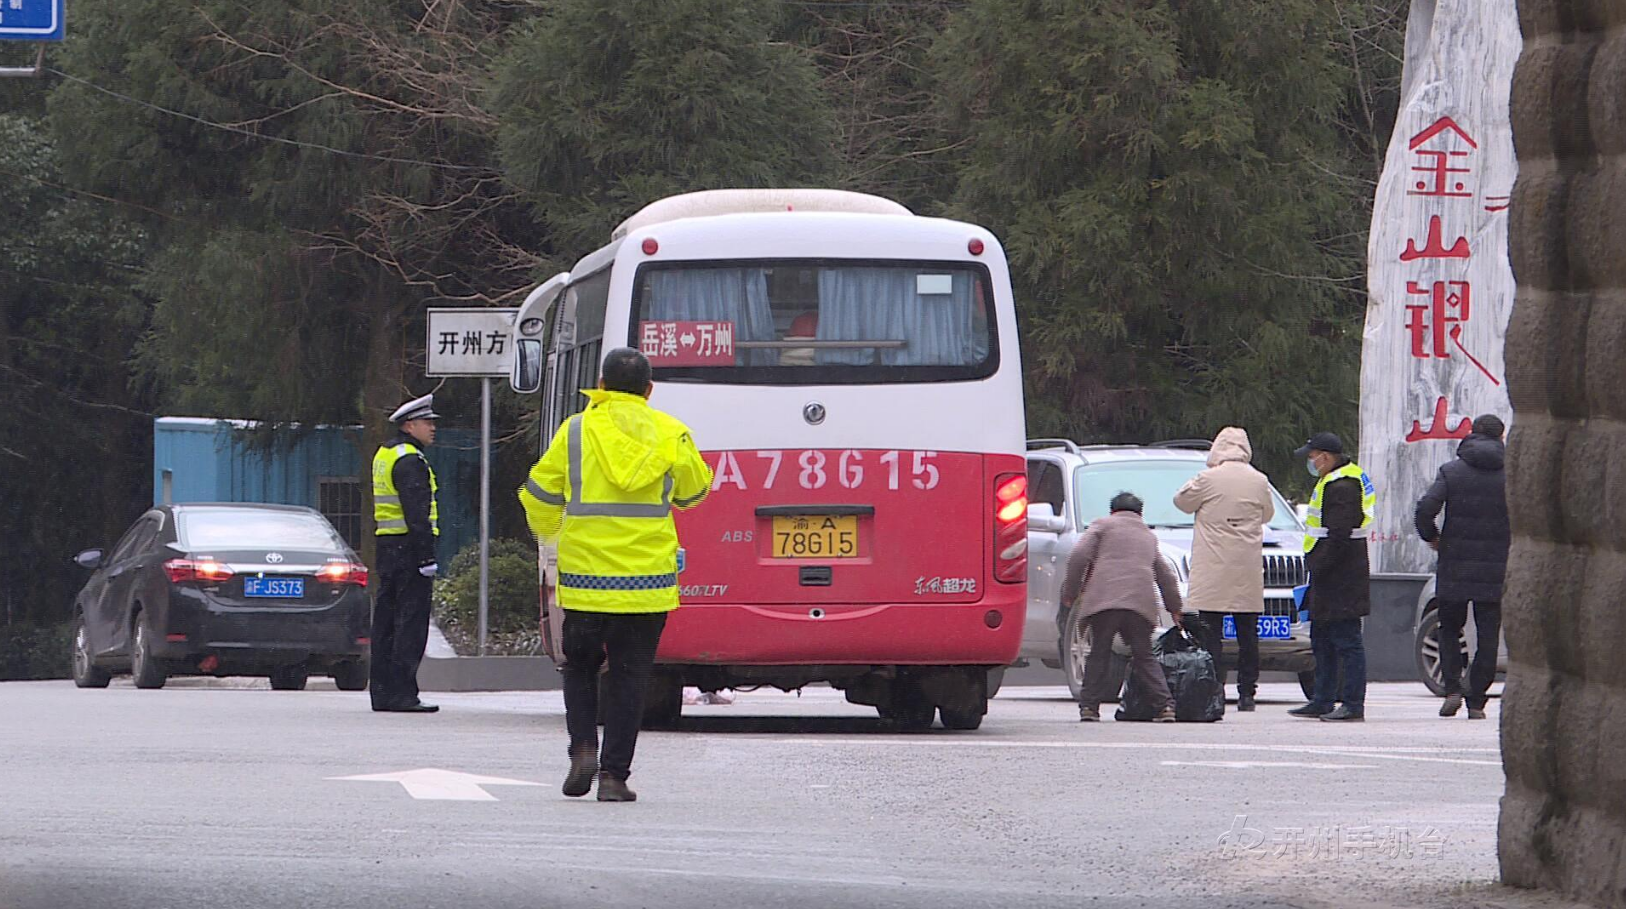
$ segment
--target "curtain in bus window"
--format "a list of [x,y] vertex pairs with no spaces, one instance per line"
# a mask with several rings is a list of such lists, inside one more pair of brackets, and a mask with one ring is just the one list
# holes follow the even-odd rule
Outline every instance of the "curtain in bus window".
[[[776,334],[769,300],[766,271],[760,268],[671,269],[652,272],[642,318],[649,321],[725,321],[734,323],[735,341],[775,341]],[[744,351],[745,356],[736,356],[736,363],[755,366],[771,366],[777,362],[777,351],[769,350]]]
[[[922,273],[913,269],[879,267],[819,270],[819,339],[843,341],[903,341],[904,346],[875,349],[819,349],[819,364],[856,365],[967,365],[979,362],[986,353],[986,326],[979,341],[973,328],[974,276],[964,271],[947,273],[951,278],[947,293],[920,293]],[[941,272],[928,277],[944,277]]]

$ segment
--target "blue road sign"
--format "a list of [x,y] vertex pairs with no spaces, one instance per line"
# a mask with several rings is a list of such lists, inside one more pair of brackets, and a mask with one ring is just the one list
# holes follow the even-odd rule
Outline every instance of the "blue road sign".
[[64,39],[65,0],[0,0],[0,40],[45,41],[60,41]]

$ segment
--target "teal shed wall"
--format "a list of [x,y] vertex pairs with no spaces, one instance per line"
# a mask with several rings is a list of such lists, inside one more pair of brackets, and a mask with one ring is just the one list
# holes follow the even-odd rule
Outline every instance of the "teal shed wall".
[[[362,482],[362,508],[371,509],[370,483],[350,434],[360,428],[322,427],[311,430],[282,429],[269,446],[250,444],[255,432],[248,423],[219,419],[166,417],[155,420],[153,472],[154,505],[164,502],[166,470],[172,502],[253,502],[302,505],[320,509],[319,484],[323,478],[348,478]],[[479,437],[477,430],[442,429],[427,456],[438,480],[441,535],[438,556],[444,565],[462,548],[478,539]]]

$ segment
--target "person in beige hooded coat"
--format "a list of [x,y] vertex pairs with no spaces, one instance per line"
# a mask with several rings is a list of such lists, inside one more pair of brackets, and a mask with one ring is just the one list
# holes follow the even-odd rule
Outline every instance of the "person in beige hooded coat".
[[1223,655],[1222,623],[1226,614],[1235,617],[1238,647],[1237,686],[1239,711],[1253,711],[1259,668],[1257,615],[1263,611],[1264,578],[1262,557],[1263,527],[1273,518],[1275,508],[1266,476],[1251,466],[1251,445],[1244,429],[1229,426],[1218,433],[1209,451],[1206,468],[1176,493],[1173,504],[1183,512],[1196,515],[1187,599],[1188,607],[1200,611],[1207,629],[1206,644],[1218,664]]

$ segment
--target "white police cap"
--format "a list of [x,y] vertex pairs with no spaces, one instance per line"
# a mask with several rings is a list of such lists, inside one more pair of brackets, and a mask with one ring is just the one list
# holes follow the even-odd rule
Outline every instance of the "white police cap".
[[416,419],[438,419],[439,415],[433,411],[433,393],[418,398],[401,405],[390,417],[391,422],[397,424]]

